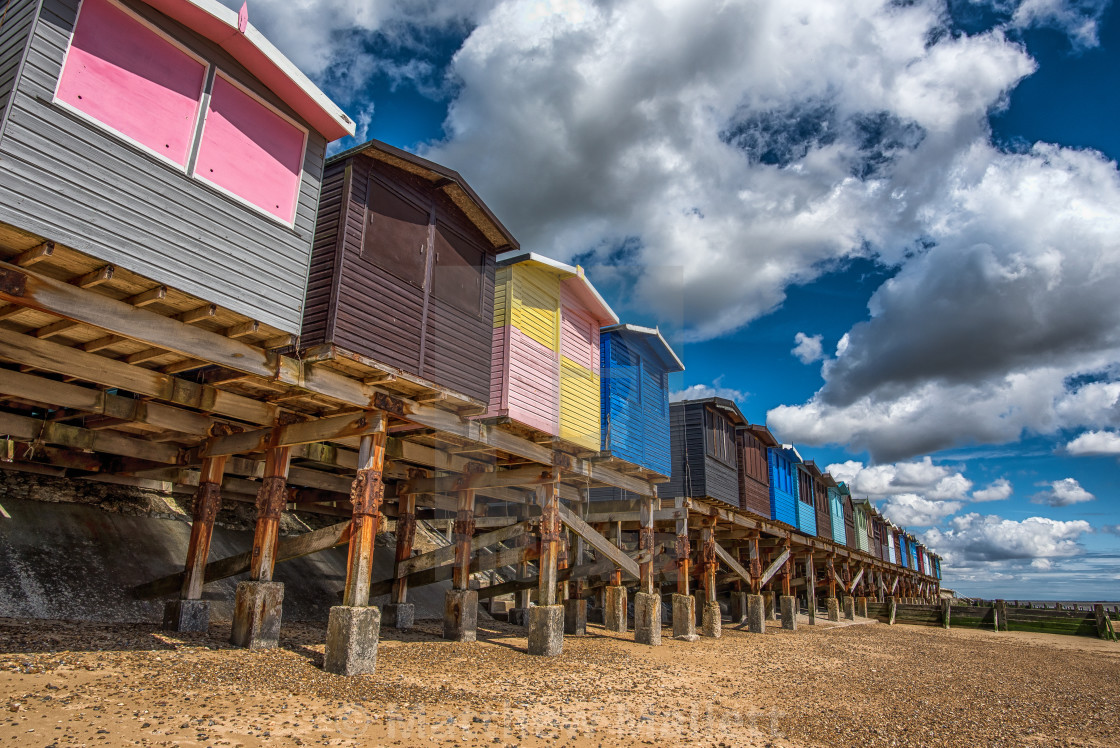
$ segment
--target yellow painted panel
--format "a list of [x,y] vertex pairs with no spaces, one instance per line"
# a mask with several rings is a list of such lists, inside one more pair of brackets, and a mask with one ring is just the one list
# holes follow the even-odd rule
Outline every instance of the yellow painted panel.
[[512,273],[512,269],[508,267],[501,267],[496,270],[495,277],[495,283],[494,328],[510,325],[510,307],[509,303],[510,293],[510,280]]
[[561,357],[560,406],[560,437],[575,444],[597,451],[600,447],[601,430],[600,395],[600,378],[598,374],[580,366],[566,357]]
[[510,322],[525,334],[553,351],[559,350],[559,329],[560,291],[559,280],[554,274],[539,268],[528,266],[512,266],[512,280],[509,286]]

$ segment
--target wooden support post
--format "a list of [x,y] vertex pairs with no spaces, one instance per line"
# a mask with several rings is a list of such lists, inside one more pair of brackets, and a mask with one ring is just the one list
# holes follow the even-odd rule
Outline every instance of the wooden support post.
[[716,601],[716,574],[718,570],[718,563],[716,553],[715,533],[716,517],[705,517],[701,529],[701,538],[702,546],[701,550],[702,558],[701,563],[703,571],[703,578],[705,594],[705,599],[710,603]]
[[679,511],[680,515],[676,520],[676,543],[675,552],[677,572],[677,593],[681,595],[690,595],[690,557],[691,551],[688,534],[688,518],[687,503],[685,497],[677,497],[674,501],[675,508]]
[[552,471],[553,481],[540,485],[536,489],[537,502],[542,510],[540,529],[541,540],[538,564],[539,572],[538,597],[538,605],[543,606],[557,605],[558,581],[558,561],[561,523],[559,509],[558,471]]
[[[398,506],[397,525],[394,564],[394,581],[391,596],[391,604],[407,604],[408,588],[408,578],[401,578],[398,572],[401,564],[411,557],[415,538],[416,522],[415,510],[417,495],[412,493],[399,497]],[[409,479],[427,476],[428,471],[413,468],[408,471]]]
[[257,497],[257,517],[254,537],[250,570],[250,580],[271,582],[275,563],[280,519],[287,497],[287,475],[290,463],[290,447],[277,447],[267,450],[264,474]]
[[[612,531],[614,543],[621,550],[623,546],[622,533],[622,521],[617,521],[612,523],[613,526]],[[610,582],[610,586],[619,587],[622,583],[622,571],[620,567],[618,567],[611,573]]]
[[759,532],[752,532],[748,540],[749,552],[751,583],[752,594],[756,595],[761,594],[761,583],[762,567],[759,549]]
[[829,555],[827,562],[827,567],[829,587],[829,599],[836,599],[836,580],[835,559],[833,555]]
[[469,487],[471,474],[467,473],[461,477],[456,491],[457,511],[454,528],[455,557],[452,582],[453,589],[464,591],[469,589],[471,548],[475,525],[475,491]]
[[786,597],[791,595],[792,567],[794,562],[792,552],[791,541],[787,540],[785,546],[785,551],[787,557],[782,569],[782,595]]
[[639,564],[640,570],[640,576],[639,591],[650,595],[654,595],[654,560],[653,556],[654,542],[653,503],[654,499],[650,496],[643,496],[641,500],[640,513],[639,549],[646,554],[643,558],[643,562]]
[[383,475],[386,431],[361,436],[356,475],[351,488],[351,501],[353,508],[346,583],[343,598],[343,605],[350,607],[366,607],[369,601],[374,546],[384,492]]
[[816,615],[817,604],[816,595],[817,581],[812,549],[806,555],[805,563],[807,590],[807,601],[808,615],[810,624],[814,624]]
[[[574,567],[578,567],[584,564],[586,559],[586,550],[587,542],[582,536],[576,535],[574,551],[573,557],[570,560],[570,565]],[[573,599],[580,600],[584,594],[584,580],[581,578],[573,582],[570,592]],[[583,498],[584,500],[577,509],[577,515],[582,518],[586,517],[588,510],[588,493],[585,488]]]
[[227,456],[204,459],[202,465],[199,485],[195,494],[189,543],[180,598],[187,600],[200,600],[205,577],[205,569],[208,559],[214,523],[221,506],[221,487]]
[[[528,557],[531,551],[535,551],[536,541],[531,534],[527,533],[519,538],[518,545],[522,552],[517,567],[517,575],[520,580],[529,576],[529,564]],[[528,609],[530,605],[531,589],[525,588],[515,592],[515,608],[524,610]],[[518,511],[518,517],[523,521],[528,519],[530,515],[530,509],[528,505],[522,505]]]

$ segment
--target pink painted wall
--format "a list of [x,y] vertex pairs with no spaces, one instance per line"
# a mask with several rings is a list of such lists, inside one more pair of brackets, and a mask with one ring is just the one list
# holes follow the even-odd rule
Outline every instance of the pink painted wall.
[[508,416],[522,423],[554,435],[559,432],[559,363],[555,352],[522,332],[514,326],[509,327],[510,356],[508,369],[509,375]]
[[57,98],[178,164],[185,166],[192,141],[206,69],[204,65],[106,0],[85,0],[82,4],[72,43],[59,83]]
[[285,221],[291,222],[299,187],[305,139],[304,132],[220,76],[216,75],[196,164],[196,175],[221,187]]
[[562,312],[561,335],[561,355],[595,373],[599,373],[600,344],[599,339],[600,320],[595,319],[588,311],[572,284],[583,284],[575,279],[569,279],[561,283],[561,304]]

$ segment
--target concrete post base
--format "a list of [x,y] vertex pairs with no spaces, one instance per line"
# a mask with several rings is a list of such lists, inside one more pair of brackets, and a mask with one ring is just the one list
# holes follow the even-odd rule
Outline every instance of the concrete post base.
[[772,592],[764,592],[762,594],[764,601],[765,618],[769,621],[777,621],[777,614],[775,602],[775,594]]
[[162,628],[167,631],[204,633],[208,631],[209,623],[209,602],[202,600],[187,600],[171,600],[165,604]]
[[330,610],[324,656],[324,670],[331,673],[349,676],[374,673],[376,665],[381,614],[377,607],[334,606]]
[[858,617],[864,618],[868,618],[868,601],[867,597],[859,597],[856,601],[856,608],[855,612]]
[[781,596],[780,601],[782,628],[786,630],[796,630],[797,626],[796,618],[797,608],[797,599],[793,596]]
[[655,646],[661,645],[661,600],[659,595],[638,592],[635,597],[635,642]]
[[764,601],[762,595],[749,595],[747,598],[747,610],[746,621],[749,633],[765,633],[765,611]]
[[493,597],[489,603],[489,612],[491,616],[499,620],[508,618],[508,612],[512,606],[512,602],[508,600],[500,600]]
[[384,605],[381,610],[382,614],[382,622],[387,626],[401,630],[407,630],[413,628],[415,617],[415,605],[408,603],[390,603]]
[[827,620],[835,622],[839,622],[840,618],[840,609],[839,600],[834,597],[826,599],[827,616]]
[[620,633],[626,633],[628,626],[628,599],[627,589],[622,586],[608,586],[605,593],[604,626],[607,630]]
[[732,624],[740,624],[745,620],[747,611],[746,606],[746,602],[747,592],[742,592],[732,591],[730,601],[730,616]]
[[464,642],[476,642],[477,630],[477,592],[473,590],[453,590],[447,592],[445,598],[443,637],[448,640]]
[[855,599],[850,596],[846,596],[843,601],[844,619],[851,621],[855,620]]
[[692,595],[673,594],[672,599],[672,612],[673,634],[674,639],[685,641],[696,641],[700,638],[696,635],[695,622],[695,599]]
[[244,581],[238,584],[235,597],[235,604],[230,641],[233,645],[250,649],[275,648],[278,644],[278,639],[281,625],[284,584],[276,582]]
[[587,600],[583,599],[570,599],[564,601],[564,634],[580,636],[587,634]]
[[517,626],[523,626],[528,627],[529,623],[529,614],[531,607],[510,608],[506,618],[510,624]]
[[718,601],[707,601],[704,606],[703,615],[702,628],[701,632],[703,637],[720,638],[722,626],[722,614]]
[[552,605],[550,606],[536,606],[529,609],[528,653],[533,655],[554,657],[561,655],[563,642],[565,619],[565,605]]

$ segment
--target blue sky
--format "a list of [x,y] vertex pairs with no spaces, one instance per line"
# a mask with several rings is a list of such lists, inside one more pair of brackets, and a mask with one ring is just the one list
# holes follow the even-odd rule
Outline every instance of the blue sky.
[[1028,598],[1118,599],[1120,411],[1120,143],[1120,13],[1106,0],[915,0],[907,2],[781,0],[734,3],[622,0],[495,0],[455,3],[250,1],[250,19],[360,123],[360,135],[412,150],[459,170],[527,248],[581,263],[625,320],[663,326],[688,366],[673,387],[695,394],[722,393],[838,475],[945,556],[946,584],[966,594]]

